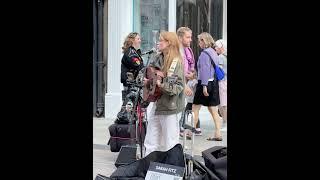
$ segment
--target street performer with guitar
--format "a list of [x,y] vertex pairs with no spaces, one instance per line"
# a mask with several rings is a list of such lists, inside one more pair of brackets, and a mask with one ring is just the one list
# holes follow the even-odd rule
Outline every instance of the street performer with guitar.
[[143,90],[144,95],[143,99],[149,102],[154,102],[148,118],[147,132],[144,143],[146,150],[145,156],[154,151],[166,151],[173,147],[179,143],[179,125],[178,118],[184,107],[184,86],[185,84],[182,59],[179,49],[179,41],[175,32],[170,32],[164,31],[160,33],[158,48],[160,53],[154,56],[146,70],[146,77],[144,83],[145,86]]

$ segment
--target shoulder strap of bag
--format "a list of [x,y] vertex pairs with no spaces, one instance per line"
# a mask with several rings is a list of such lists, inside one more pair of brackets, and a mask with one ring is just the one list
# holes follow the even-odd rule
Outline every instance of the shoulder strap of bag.
[[216,66],[213,60],[209,54],[208,52],[204,51],[202,51],[208,55],[211,61],[212,66],[213,64],[213,66],[215,70]]
[[[213,60],[209,54],[208,52],[204,51],[202,51],[208,55],[211,61],[211,63],[213,66],[213,67],[216,72],[216,66]],[[216,73],[215,71],[214,75],[215,79],[216,77],[216,75],[215,77]]]
[[169,69],[168,70],[167,74],[168,76],[172,76],[176,67],[178,60],[178,58],[174,58],[171,64]]

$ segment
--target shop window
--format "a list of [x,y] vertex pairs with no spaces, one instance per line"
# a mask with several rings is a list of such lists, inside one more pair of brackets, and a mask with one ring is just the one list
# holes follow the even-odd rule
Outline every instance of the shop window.
[[157,43],[159,38],[159,34],[161,30],[168,30],[168,8],[169,0],[140,0],[140,25],[141,25],[139,29],[141,34],[142,39],[141,48],[144,51],[151,49],[156,46],[156,42]]
[[222,38],[223,13],[223,0],[177,0],[177,7],[176,11],[177,17],[177,29],[182,26],[188,27],[193,31],[191,47],[194,51],[195,59],[199,59],[198,58],[200,52],[200,48],[198,47],[197,36],[198,35],[203,32],[209,32],[213,37],[215,41]]

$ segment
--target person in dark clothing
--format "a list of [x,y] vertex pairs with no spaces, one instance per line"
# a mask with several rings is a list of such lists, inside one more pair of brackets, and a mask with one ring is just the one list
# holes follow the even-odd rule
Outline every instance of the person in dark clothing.
[[141,53],[140,48],[141,42],[140,35],[136,32],[131,32],[126,38],[123,44],[122,50],[123,54],[123,56],[121,62],[121,82],[123,85],[122,98],[123,102],[125,98],[128,93],[128,87],[127,80],[128,78],[127,73],[132,73],[132,78],[135,80],[140,70],[144,67],[143,60],[141,56]]

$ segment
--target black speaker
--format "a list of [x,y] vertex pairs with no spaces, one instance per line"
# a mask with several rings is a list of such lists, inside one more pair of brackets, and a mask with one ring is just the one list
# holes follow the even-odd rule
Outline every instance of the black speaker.
[[110,178],[100,174],[98,174],[95,178],[95,180],[110,180]]
[[203,156],[205,162],[205,166],[207,167],[213,172],[222,180],[227,180],[227,147],[221,146],[216,146],[211,148],[210,148],[202,152],[202,156]]
[[115,166],[118,167],[122,165],[126,165],[137,160],[136,155],[137,147],[135,146],[131,146],[125,145],[127,146],[122,146],[120,150],[119,154],[115,163]]

